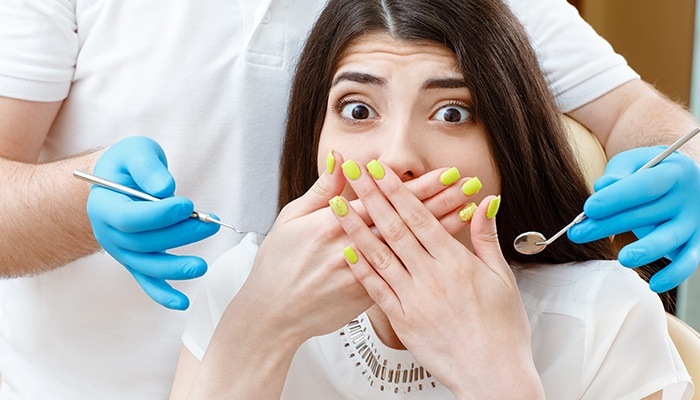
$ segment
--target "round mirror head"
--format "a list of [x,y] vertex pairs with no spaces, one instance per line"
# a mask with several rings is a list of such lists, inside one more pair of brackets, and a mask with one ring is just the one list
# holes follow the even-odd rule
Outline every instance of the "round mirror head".
[[513,244],[516,251],[520,253],[525,255],[529,255],[536,254],[542,251],[547,245],[542,243],[546,241],[546,239],[541,233],[537,232],[526,232],[521,234],[515,239]]

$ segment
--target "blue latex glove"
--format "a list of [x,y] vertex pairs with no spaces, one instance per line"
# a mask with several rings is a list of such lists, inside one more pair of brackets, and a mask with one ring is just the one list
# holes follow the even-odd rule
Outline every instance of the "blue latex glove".
[[96,239],[104,249],[130,272],[142,288],[153,300],[168,308],[182,310],[189,306],[189,300],[184,294],[171,287],[165,280],[180,280],[198,277],[206,273],[207,265],[202,258],[194,256],[179,256],[167,254],[166,250],[199,241],[216,233],[220,227],[216,224],[206,223],[189,217],[194,208],[192,201],[182,197],[174,196],[175,182],[168,170],[166,157],[161,147],[152,139],[137,136],[125,138],[108,149],[95,163],[94,174],[164,199],[156,202],[137,200],[111,190],[96,186],[92,186],[87,203],[87,211]]
[[638,240],[622,248],[618,255],[619,262],[626,267],[637,267],[665,257],[673,261],[650,279],[650,288],[656,292],[664,292],[677,286],[692,274],[700,262],[700,168],[694,160],[677,152],[672,154],[656,166],[629,176],[662,151],[666,147],[636,148],[619,154],[610,160],[602,177],[594,185],[595,193],[585,202],[584,211],[589,218],[569,229],[568,236],[573,242],[582,243],[629,231],[633,231]]

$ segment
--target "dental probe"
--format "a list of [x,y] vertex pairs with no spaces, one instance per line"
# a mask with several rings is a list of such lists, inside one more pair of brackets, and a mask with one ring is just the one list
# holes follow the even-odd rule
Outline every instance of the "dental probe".
[[[123,185],[79,170],[74,170],[73,173],[74,177],[99,186],[139,199],[149,201],[160,201],[161,199],[148,194]],[[229,224],[223,222],[214,218],[209,214],[201,212],[195,210],[190,216],[190,218],[198,219],[204,222],[214,223],[228,228],[240,234],[248,233],[248,231],[242,231]]]

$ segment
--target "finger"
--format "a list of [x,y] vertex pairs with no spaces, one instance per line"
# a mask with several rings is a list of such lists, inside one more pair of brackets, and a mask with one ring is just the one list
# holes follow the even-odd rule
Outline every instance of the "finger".
[[166,282],[164,280],[151,277],[138,273],[137,271],[129,270],[134,278],[148,296],[158,303],[167,308],[177,310],[186,310],[189,306],[189,299],[181,292],[173,288]]
[[[464,178],[453,184],[446,185],[441,182],[440,177],[449,168],[442,168],[430,172],[410,181],[404,182],[406,186],[430,211],[435,217],[440,218],[458,212],[464,205],[466,200],[470,197],[478,193],[482,186],[481,182],[476,177],[472,178]],[[365,209],[363,204],[358,200],[353,200],[351,203],[353,207],[368,225],[373,225],[372,220]],[[449,228],[454,228],[451,224]]]
[[[167,168],[167,162],[165,154],[160,146],[151,139],[149,143],[144,143],[144,149],[143,156],[139,157],[130,157],[126,159],[126,167],[136,186],[146,192],[156,197],[163,198],[173,196],[176,188],[175,180]],[[157,154],[157,157],[152,156]]]
[[674,200],[671,196],[665,196],[652,203],[647,203],[637,207],[600,219],[588,218],[570,228],[566,235],[575,243],[583,243],[592,241],[633,230],[663,223],[673,218],[677,213],[676,207],[673,206]]
[[285,216],[290,219],[309,214],[315,211],[328,206],[328,201],[335,196],[340,194],[345,187],[346,181],[343,175],[340,171],[340,166],[343,162],[343,158],[341,154],[331,149],[326,160],[326,168],[313,185],[304,195],[290,203],[284,210]]
[[392,288],[372,267],[360,252],[356,251],[353,247],[350,246],[343,249],[343,255],[348,265],[356,278],[363,286],[372,300],[377,304],[390,319],[399,317],[403,317],[403,313],[400,300]]
[[176,196],[153,202],[133,200],[128,197],[100,187],[92,187],[87,207],[89,215],[99,215],[103,222],[123,232],[136,232],[159,229],[169,226],[189,218],[195,208],[192,201],[183,197]]
[[654,261],[666,256],[685,244],[692,236],[696,228],[688,224],[683,224],[676,218],[659,226],[644,237],[622,248],[618,254],[618,259],[621,264],[627,267],[637,267]]
[[104,248],[114,259],[126,267],[131,270],[157,279],[180,280],[190,279],[202,276],[207,271],[207,264],[202,258],[194,256],[177,255],[173,255],[162,252],[146,253],[139,253],[110,245]]
[[[429,256],[405,221],[397,212],[396,206],[392,205],[375,183],[369,173],[362,173],[362,170],[354,160],[348,160],[341,166],[352,189],[365,206],[372,220],[386,242],[396,255],[411,272],[416,272],[416,268],[429,262]],[[431,219],[439,228],[439,223],[405,187],[399,180],[399,186],[411,196],[421,207],[422,217]]]
[[475,255],[502,279],[506,283],[511,287],[516,287],[515,278],[509,266],[503,256],[499,243],[496,225],[496,215],[500,207],[502,197],[490,195],[483,199],[479,205],[471,221],[470,232],[471,241],[473,246]]
[[656,147],[638,148],[629,150],[618,154],[608,161],[604,174],[594,184],[594,189],[596,192],[632,174],[637,171],[650,160],[663,151],[663,146]]
[[465,204],[458,210],[452,212],[439,219],[440,224],[453,236],[462,230],[467,228],[476,211],[478,206],[475,203],[472,202]]
[[113,180],[130,187],[136,188],[159,198],[169,197],[173,195],[175,190],[175,181],[167,168],[167,159],[165,153],[158,143],[148,137],[140,136],[126,137],[114,145],[104,153],[96,163],[94,171],[96,175]]
[[449,214],[453,214],[464,206],[470,198],[478,194],[483,186],[478,177],[460,179],[456,184],[451,186],[434,196],[423,201],[426,208],[435,216],[439,218]]
[[669,192],[678,182],[679,175],[674,172],[674,164],[667,164],[635,173],[604,188],[591,195],[584,205],[584,211],[589,218],[600,219],[657,199]]
[[411,280],[409,273],[389,247],[378,239],[347,202],[344,198],[337,196],[329,202],[331,209],[336,217],[342,228],[366,260],[372,268],[376,270],[385,282],[399,295],[408,290]]
[[217,224],[204,222],[193,218],[189,218],[185,220],[165,228],[134,233],[125,234],[110,227],[106,227],[107,231],[111,233],[111,238],[110,242],[121,248],[136,252],[145,253],[159,252],[179,247],[200,241],[217,233],[221,227]]
[[655,274],[650,280],[650,287],[654,292],[661,293],[672,289],[684,281],[694,273],[700,262],[700,240],[697,240],[693,243],[689,243],[678,255],[672,262],[660,271]]
[[[373,220],[399,258],[407,265],[411,261],[421,262],[421,258],[415,258],[411,253],[415,253],[415,248],[422,245],[433,258],[439,258],[448,257],[451,253],[451,245],[454,241],[451,235],[443,228],[435,217],[405,186],[398,176],[388,167],[375,160],[369,162],[367,167],[381,193],[377,193],[368,183],[362,190],[366,194],[360,195],[357,189],[355,191],[368,209]],[[405,245],[394,247],[394,242],[398,242],[405,236],[413,236],[417,239],[418,243],[413,240],[404,240]],[[394,230],[394,238],[389,238],[385,235]],[[447,172],[459,174],[456,169],[452,169]],[[379,218],[387,228],[383,229],[380,225]],[[363,181],[357,180],[356,186],[362,185]]]
[[405,185],[410,192],[414,194],[414,196],[421,200],[426,200],[440,193],[448,188],[456,186],[449,180],[445,181],[441,180],[441,176],[451,168],[440,168],[426,173],[412,180],[405,182]]

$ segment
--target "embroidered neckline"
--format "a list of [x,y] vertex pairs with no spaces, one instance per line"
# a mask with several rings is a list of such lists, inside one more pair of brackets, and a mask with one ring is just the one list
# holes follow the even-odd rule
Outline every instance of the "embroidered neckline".
[[413,392],[427,390],[438,387],[439,384],[425,368],[417,362],[405,363],[395,362],[380,352],[375,344],[374,333],[365,314],[361,314],[342,329],[338,331],[344,347],[349,358],[354,361],[357,369],[367,380],[370,386],[375,387],[382,391],[397,394],[407,394]]

